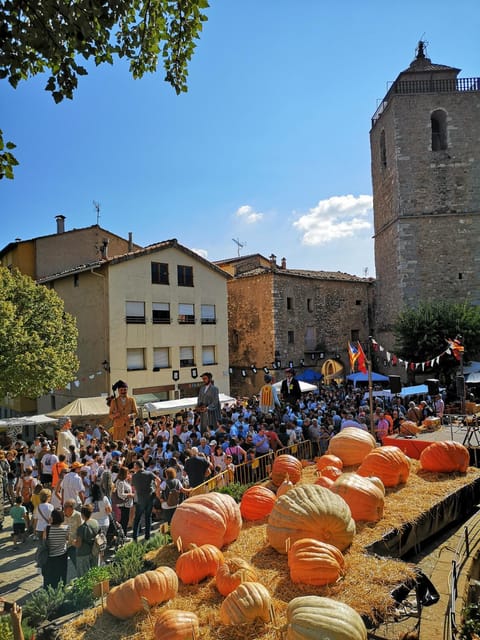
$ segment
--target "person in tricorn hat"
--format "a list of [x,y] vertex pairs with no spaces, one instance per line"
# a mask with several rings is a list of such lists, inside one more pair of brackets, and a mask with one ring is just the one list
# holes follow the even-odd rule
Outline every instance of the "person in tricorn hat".
[[296,407],[301,397],[301,391],[300,386],[298,381],[295,377],[295,372],[293,368],[286,368],[285,371],[286,378],[282,381],[281,390],[281,394],[283,402],[289,404],[294,407]]
[[137,416],[138,411],[135,399],[128,395],[128,386],[126,382],[119,380],[113,385],[112,390],[118,392],[118,396],[115,396],[111,399],[109,407],[109,416],[113,423],[112,425],[113,437],[115,441],[121,440],[123,441],[126,437],[128,430],[133,427],[133,421]]

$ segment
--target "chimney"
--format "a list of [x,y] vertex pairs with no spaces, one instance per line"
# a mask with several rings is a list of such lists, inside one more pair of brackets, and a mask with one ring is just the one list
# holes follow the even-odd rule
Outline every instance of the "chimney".
[[282,270],[286,270],[287,266],[286,268],[286,259],[284,256],[281,261],[281,268]]
[[272,253],[269,258],[270,262],[271,269],[272,268],[277,268],[276,261],[276,256]]
[[105,238],[104,238],[102,242],[102,244],[100,248],[101,258],[103,259],[107,259],[108,257],[108,248],[109,240]]
[[133,250],[133,236],[132,232],[129,232],[128,235],[128,252],[132,252]]
[[57,234],[63,234],[65,231],[65,216],[60,214],[55,217],[57,224]]

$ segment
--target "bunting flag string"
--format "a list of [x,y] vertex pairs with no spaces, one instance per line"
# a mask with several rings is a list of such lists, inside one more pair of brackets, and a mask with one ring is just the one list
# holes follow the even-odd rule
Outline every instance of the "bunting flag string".
[[405,369],[414,371],[419,368],[423,372],[427,369],[439,365],[441,357],[454,354],[458,360],[458,353],[463,353],[463,346],[455,341],[448,340],[447,342],[449,346],[441,353],[423,362],[410,362],[403,359],[390,352],[387,350],[373,338],[371,338],[372,347],[374,351],[385,352],[386,360],[389,365],[395,366],[399,365],[404,367]]
[[88,374],[84,376],[78,377],[65,385],[64,389],[70,391],[73,384],[77,388],[79,388],[81,384],[89,380],[93,380],[99,376],[104,375],[104,371],[99,370],[95,372]]

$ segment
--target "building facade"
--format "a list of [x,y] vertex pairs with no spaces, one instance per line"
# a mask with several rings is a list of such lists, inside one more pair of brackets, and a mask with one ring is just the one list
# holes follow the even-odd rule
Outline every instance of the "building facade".
[[[76,317],[79,334],[78,352],[81,364],[78,377],[82,384],[65,390],[58,390],[39,401],[39,411],[47,412],[70,401],[72,397],[93,396],[110,392],[111,386],[118,378],[126,380],[139,405],[146,401],[165,400],[196,395],[201,382],[200,377],[204,370],[211,371],[221,392],[229,395],[227,308],[227,274],[175,240],[170,240],[42,278],[38,282],[53,288],[64,301],[66,310]],[[102,376],[94,375],[99,369],[105,372]]]
[[[367,341],[371,324],[373,280],[337,272],[314,271],[287,269],[285,258],[278,267],[274,254],[268,259],[258,254],[217,262],[216,264],[225,269],[234,277],[227,282],[231,381],[232,392],[238,395],[250,395],[257,392],[263,382],[264,368],[275,371],[292,365],[300,371],[304,367],[320,370],[324,361],[332,357],[348,367],[347,340]],[[278,371],[277,379],[283,378],[283,371]]]
[[131,236],[126,240],[97,226],[65,232],[63,216],[57,216],[57,234],[23,241],[19,239],[0,250],[1,266],[14,266],[45,286],[53,288],[64,301],[65,310],[76,318],[79,335],[77,352],[81,364],[76,379],[64,389],[57,389],[34,402],[16,398],[13,410],[26,413],[47,413],[62,407],[77,397],[91,397],[110,394],[112,384],[119,379],[125,379],[140,406],[145,402],[195,396],[201,383],[200,376],[205,369],[211,371],[221,392],[229,395],[227,307],[227,273],[174,240],[165,241],[144,248],[133,244]]
[[394,346],[393,326],[399,311],[406,306],[415,307],[419,302],[439,299],[480,303],[480,78],[458,78],[459,69],[433,63],[425,54],[424,43],[420,42],[415,59],[406,70],[400,73],[374,115],[370,135],[374,214],[376,282],[375,309],[375,335],[380,342],[390,348]]

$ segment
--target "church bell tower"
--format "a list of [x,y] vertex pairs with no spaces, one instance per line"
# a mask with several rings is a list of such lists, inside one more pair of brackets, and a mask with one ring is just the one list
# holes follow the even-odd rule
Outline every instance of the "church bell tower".
[[399,74],[373,116],[370,136],[374,210],[375,258],[377,287],[376,296],[375,331],[384,344],[393,347],[394,340],[392,330],[399,311],[406,307],[415,307],[422,301],[443,299],[480,304],[480,78],[458,78],[459,69],[432,62],[426,55],[424,42],[419,42],[415,58],[407,69]]

